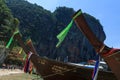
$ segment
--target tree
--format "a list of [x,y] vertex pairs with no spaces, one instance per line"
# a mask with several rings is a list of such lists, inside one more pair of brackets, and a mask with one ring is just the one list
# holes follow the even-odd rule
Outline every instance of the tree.
[[19,20],[18,19],[13,17],[11,11],[10,10],[5,3],[5,1],[4,0],[0,0],[0,32],[1,34],[0,35],[3,35],[9,38],[10,38],[14,31],[15,31],[16,27],[18,27],[19,23]]

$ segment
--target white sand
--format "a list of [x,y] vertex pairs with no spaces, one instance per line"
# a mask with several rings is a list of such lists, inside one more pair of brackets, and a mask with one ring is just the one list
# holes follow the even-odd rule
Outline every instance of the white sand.
[[0,76],[10,75],[13,74],[24,73],[23,71],[19,69],[14,69],[12,70],[8,69],[10,70],[6,69],[0,69]]

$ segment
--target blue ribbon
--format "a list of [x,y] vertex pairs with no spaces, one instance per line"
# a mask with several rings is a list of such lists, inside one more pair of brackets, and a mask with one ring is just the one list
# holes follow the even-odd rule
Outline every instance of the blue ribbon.
[[92,80],[97,80],[97,78],[99,70],[100,58],[100,56],[98,54],[96,57],[96,62],[94,70],[92,76]]

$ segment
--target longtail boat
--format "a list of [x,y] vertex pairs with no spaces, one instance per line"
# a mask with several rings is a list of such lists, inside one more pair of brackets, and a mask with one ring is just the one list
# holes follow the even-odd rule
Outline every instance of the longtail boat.
[[[20,33],[16,33],[14,37],[19,43],[27,55],[30,52],[32,52],[30,59],[36,69],[37,73],[45,80],[92,80],[92,75],[93,69],[88,68],[81,66],[71,64],[67,63],[65,63],[53,60],[45,58],[39,56],[35,50],[34,45],[33,47],[32,41],[29,41],[27,45],[25,45],[22,39],[22,35]],[[111,68],[112,72],[110,71],[106,71],[100,70],[98,74],[97,80],[120,80],[119,74],[120,76],[120,69],[119,71],[120,65],[120,60],[119,62],[120,57],[120,53],[119,55],[120,50],[119,49],[115,49],[107,47],[104,43],[100,42],[95,36],[87,24],[82,13],[81,14],[77,16],[74,20],[77,25],[85,35],[94,47],[97,53],[99,53],[105,60],[110,68]],[[77,14],[80,10],[76,13],[75,14]],[[74,17],[76,15],[72,16]],[[28,45],[29,47],[29,48],[27,47]]]
[[98,39],[92,31],[86,21],[83,15],[81,12],[81,10],[78,10],[73,17],[78,13],[81,13],[81,14],[76,17],[74,20],[78,27],[88,39],[89,41],[93,46],[98,54],[100,54],[100,55],[106,62],[111,69],[113,73],[114,73],[118,80],[120,80],[120,49],[111,48],[107,46],[99,40]]

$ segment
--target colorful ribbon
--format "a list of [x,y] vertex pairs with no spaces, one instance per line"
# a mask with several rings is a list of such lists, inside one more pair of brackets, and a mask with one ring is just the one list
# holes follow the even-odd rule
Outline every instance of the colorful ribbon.
[[57,47],[59,47],[61,43],[62,43],[69,31],[72,26],[74,19],[78,17],[82,12],[81,9],[72,19],[71,21],[64,30],[57,35],[57,37],[59,41],[56,46]]
[[29,72],[30,60],[30,58],[33,53],[31,52],[29,52],[27,57],[26,62],[24,68],[24,72],[27,72],[25,73]]
[[92,76],[92,80],[97,80],[97,78],[99,70],[100,61],[100,57],[101,56],[97,55],[96,60],[96,62],[94,70]]
[[68,33],[73,23],[73,20],[71,20],[71,21],[68,25],[62,32],[57,35],[57,37],[59,41],[56,46],[57,47],[60,45]]
[[9,48],[13,40],[14,36],[18,33],[19,33],[18,29],[17,31],[15,31],[13,35],[11,37],[6,46],[6,48]]
[[23,60],[25,60],[27,56],[28,55],[24,54]]
[[103,57],[107,57],[118,51],[120,51],[120,49],[112,48],[111,50],[107,52],[102,55]]
[[18,53],[19,54],[21,54],[23,50],[22,47]]

